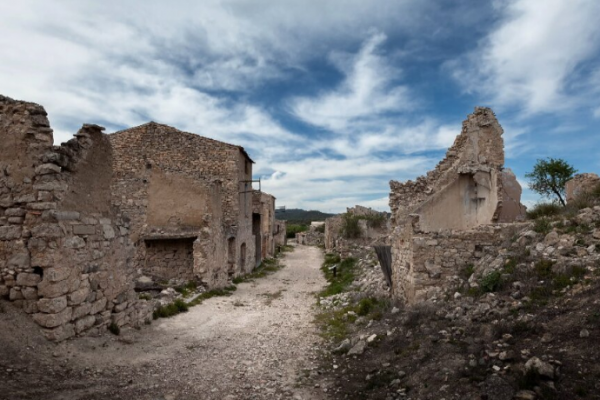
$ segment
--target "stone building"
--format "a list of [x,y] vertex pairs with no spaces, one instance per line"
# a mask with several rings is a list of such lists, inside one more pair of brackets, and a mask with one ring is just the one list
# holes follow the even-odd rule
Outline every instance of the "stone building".
[[596,190],[600,187],[600,178],[597,174],[593,173],[583,173],[579,174],[576,174],[573,178],[566,182],[565,188],[566,198],[567,203],[571,202],[581,195]]
[[462,131],[437,167],[426,175],[404,183],[391,181],[390,206],[392,213],[392,229],[391,238],[393,291],[396,296],[412,302],[431,298],[467,264],[473,264],[496,247],[505,239],[503,223],[524,219],[525,209],[520,202],[521,188],[512,172],[504,168],[504,156],[503,131],[494,114],[489,108],[477,108],[463,123]]
[[74,335],[104,330],[111,322],[119,326],[140,324],[151,317],[152,310],[146,302],[139,300],[133,289],[134,267],[129,261],[136,255],[129,234],[130,225],[127,218],[111,205],[110,184],[113,172],[113,153],[107,137],[102,132],[103,128],[95,125],[84,125],[72,140],[60,146],[53,146],[53,135],[44,108],[39,105],[0,96],[0,297],[6,297],[27,313],[40,325],[45,336],[52,340],[63,340]]
[[253,220],[252,161],[242,147],[181,131],[169,126],[152,122],[108,135],[114,154],[114,178],[111,188],[113,203],[130,221],[131,237],[136,249],[135,266],[144,274],[154,279],[181,282],[194,280],[208,287],[224,286],[231,277],[251,271],[260,260],[260,252],[256,253]]
[[252,213],[253,223],[253,232],[255,239],[255,250],[257,265],[265,258],[269,258],[275,256],[275,243],[274,238],[275,226],[275,197],[269,194],[259,191],[252,192],[253,208]]
[[[231,277],[251,271],[264,255],[274,255],[274,197],[252,190],[252,161],[242,147],[213,140],[153,122],[107,135],[96,125],[84,125],[71,141],[59,146],[53,146],[53,133],[43,106],[0,96],[0,295],[33,316],[47,338],[57,340],[104,330],[110,325],[138,325],[152,318],[154,303],[139,299],[134,289],[136,280],[144,276],[175,285],[193,280],[209,288],[226,285]],[[259,253],[255,251],[257,237],[253,232],[258,232]],[[253,200],[258,199],[257,210]]]

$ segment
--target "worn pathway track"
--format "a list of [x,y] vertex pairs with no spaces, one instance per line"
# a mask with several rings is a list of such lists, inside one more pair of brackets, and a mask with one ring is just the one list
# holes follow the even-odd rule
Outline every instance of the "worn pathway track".
[[84,338],[59,345],[53,352],[55,364],[65,366],[53,367],[42,377],[44,361],[39,361],[42,369],[14,375],[14,384],[22,389],[13,398],[80,399],[283,399],[326,399],[322,389],[297,385],[298,377],[316,369],[320,340],[313,322],[314,293],[326,284],[318,268],[322,262],[322,252],[316,247],[299,246],[281,261],[287,266],[273,275],[240,285],[231,297],[215,297],[173,318],[156,321],[151,326],[140,331],[130,330],[117,337],[108,335],[98,338]]

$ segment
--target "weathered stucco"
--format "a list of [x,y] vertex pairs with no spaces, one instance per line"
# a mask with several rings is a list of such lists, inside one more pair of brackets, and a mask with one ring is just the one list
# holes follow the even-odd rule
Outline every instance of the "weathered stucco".
[[393,291],[396,296],[411,302],[423,300],[432,296],[443,281],[457,273],[456,269],[477,260],[481,252],[478,248],[493,249],[502,240],[501,227],[491,231],[485,226],[501,222],[512,222],[524,218],[525,209],[520,202],[521,189],[512,171],[504,169],[504,146],[502,137],[503,131],[491,109],[478,107],[463,123],[462,130],[442,161],[425,176],[403,183],[391,181],[390,206],[392,213],[392,228],[391,241],[392,251]]

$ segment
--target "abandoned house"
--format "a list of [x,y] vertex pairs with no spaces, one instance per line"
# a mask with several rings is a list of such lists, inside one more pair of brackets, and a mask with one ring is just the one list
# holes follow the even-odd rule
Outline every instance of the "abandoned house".
[[208,287],[224,286],[230,277],[249,272],[261,261],[260,251],[255,253],[254,220],[262,217],[253,213],[252,161],[242,147],[225,143],[152,122],[108,135],[113,151],[114,178],[111,187],[113,203],[130,220],[131,237],[136,249],[135,266],[141,273],[154,279],[182,281],[196,280]]
[[499,248],[511,228],[507,223],[524,219],[525,209],[520,202],[521,188],[514,174],[504,167],[504,154],[503,131],[491,108],[477,108],[463,123],[462,131],[437,167],[426,175],[404,183],[391,180],[390,206],[392,213],[391,229],[392,277],[394,294],[410,303],[433,298],[457,276],[459,270],[469,264],[474,264]]
[[[113,323],[118,326],[142,324],[152,317],[153,305],[138,298],[134,290],[136,280],[141,276],[178,283],[194,280],[209,288],[224,286],[232,276],[250,272],[263,256],[262,245],[266,245],[264,254],[272,256],[274,197],[266,195],[267,203],[253,216],[252,161],[242,147],[220,142],[153,122],[106,136],[98,125],[83,125],[74,138],[60,146],[53,146],[53,133],[43,106],[0,96],[0,297],[7,298],[26,312],[41,326],[46,337],[52,340],[63,340],[71,336],[104,330]],[[261,231],[261,252],[255,253],[256,239],[252,222],[257,219],[271,225],[271,229]]]

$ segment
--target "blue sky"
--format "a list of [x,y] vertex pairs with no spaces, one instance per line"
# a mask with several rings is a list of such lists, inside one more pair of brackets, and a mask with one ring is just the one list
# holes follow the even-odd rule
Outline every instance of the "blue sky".
[[[477,105],[493,107],[505,131],[506,163],[525,186],[524,175],[540,157],[564,157],[581,172],[598,172],[600,143],[600,3],[596,0],[525,0],[461,1],[439,0],[357,1],[353,0],[155,1],[23,1],[0,4],[0,93],[15,98],[37,102],[46,107],[58,142],[67,140],[84,123],[99,123],[109,132],[153,120],[206,136],[244,146],[256,162],[254,173],[263,180],[263,189],[277,196],[279,205],[336,212],[358,203],[386,211],[390,180],[411,180],[434,167],[454,140],[466,116]],[[533,204],[538,198],[524,187],[524,203]]]

